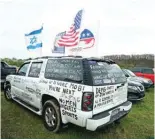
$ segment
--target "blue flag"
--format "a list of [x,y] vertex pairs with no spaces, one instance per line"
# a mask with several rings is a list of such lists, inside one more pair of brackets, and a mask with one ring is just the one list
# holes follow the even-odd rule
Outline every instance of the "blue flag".
[[34,49],[42,48],[42,42],[41,35],[43,28],[44,27],[39,28],[41,29],[35,30],[27,34],[25,34],[27,49],[30,50],[36,50]]

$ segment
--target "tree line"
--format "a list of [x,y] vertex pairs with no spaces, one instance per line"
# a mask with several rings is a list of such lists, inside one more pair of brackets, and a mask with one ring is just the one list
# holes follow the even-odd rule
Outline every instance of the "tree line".
[[140,67],[147,67],[154,68],[154,55],[152,54],[144,54],[142,55],[110,55],[104,56],[104,58],[111,59],[113,60],[122,67],[125,68]]
[[123,55],[110,55],[104,56],[104,57],[112,59],[124,60],[127,59],[127,60],[130,59],[135,59],[135,60],[139,59],[143,59],[154,60],[154,55],[152,54],[145,54],[139,55],[141,54],[137,55],[139,54],[135,55],[125,55],[121,54]]
[[[154,55],[152,54],[144,54],[142,55],[108,55],[103,57],[106,58],[111,59],[113,60],[122,67],[125,68],[131,68],[137,66],[151,67],[152,69],[154,66]],[[9,58],[1,58],[1,61],[4,61],[10,65],[13,65],[19,67],[27,60],[29,60],[32,58],[27,59],[23,59]]]

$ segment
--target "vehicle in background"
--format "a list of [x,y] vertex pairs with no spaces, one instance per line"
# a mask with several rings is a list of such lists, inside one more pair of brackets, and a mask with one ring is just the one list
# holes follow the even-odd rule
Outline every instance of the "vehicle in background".
[[17,73],[16,72],[16,68],[13,66],[8,65],[6,62],[2,62],[1,60],[1,84],[3,84],[5,82],[7,74],[8,75]]
[[152,83],[151,79],[149,79],[141,77],[136,76],[133,72],[127,69],[122,69],[125,75],[128,79],[128,80],[138,82],[142,84],[145,88],[146,89],[147,89],[153,86],[153,81]]
[[135,101],[142,100],[145,96],[145,91],[144,87],[141,83],[133,81],[132,81],[128,79],[128,100],[131,101]]
[[154,85],[154,69],[153,68],[141,67],[134,67],[134,68],[130,70],[133,72],[138,76],[146,78],[151,79]]
[[8,65],[17,69],[15,70],[18,71],[19,67],[18,67],[14,65]]

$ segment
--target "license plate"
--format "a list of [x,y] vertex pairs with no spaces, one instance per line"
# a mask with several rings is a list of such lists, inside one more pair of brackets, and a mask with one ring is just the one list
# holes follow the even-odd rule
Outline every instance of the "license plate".
[[113,116],[119,113],[120,112],[120,108],[117,108],[112,111],[111,116]]

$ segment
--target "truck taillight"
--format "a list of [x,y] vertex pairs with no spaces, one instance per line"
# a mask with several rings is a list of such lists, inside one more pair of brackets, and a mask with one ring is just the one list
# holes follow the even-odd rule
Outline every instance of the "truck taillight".
[[85,92],[83,93],[82,106],[82,110],[85,111],[92,111],[93,109],[93,101],[94,99],[93,92]]

